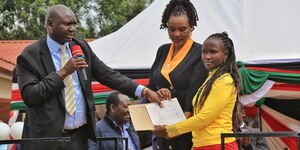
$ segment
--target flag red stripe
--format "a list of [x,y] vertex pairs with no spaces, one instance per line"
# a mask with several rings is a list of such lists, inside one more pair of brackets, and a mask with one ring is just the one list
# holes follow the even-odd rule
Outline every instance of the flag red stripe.
[[[93,84],[92,85],[92,92],[95,93],[110,91],[112,91],[112,89],[105,86],[101,84],[97,83]],[[16,90],[12,90],[11,101],[22,101],[22,96],[21,98],[20,90],[18,89],[14,89]],[[142,85],[146,86],[147,84],[148,86],[149,79],[135,79],[134,81],[139,84]]]
[[300,74],[300,71],[293,70],[289,70],[277,69],[271,68],[257,67],[245,67],[248,69],[262,71],[276,72],[283,73],[291,73]]
[[[279,121],[275,118],[269,113],[263,109],[262,110],[262,116],[263,118],[268,124],[272,129],[274,131],[294,131],[291,129],[283,123]],[[293,149],[293,150],[298,148],[297,143],[297,138],[289,137],[290,138],[284,137],[279,138],[290,148],[288,149]]]

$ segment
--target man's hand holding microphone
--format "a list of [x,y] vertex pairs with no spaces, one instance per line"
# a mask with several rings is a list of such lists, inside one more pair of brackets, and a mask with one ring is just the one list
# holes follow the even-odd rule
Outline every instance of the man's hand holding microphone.
[[78,45],[74,45],[72,48],[72,56],[68,61],[65,66],[58,71],[57,74],[63,79],[65,79],[67,76],[80,69],[81,70],[82,70],[84,76],[84,80],[87,80],[86,72],[84,68],[87,68],[88,66],[84,58],[84,55],[80,46]]

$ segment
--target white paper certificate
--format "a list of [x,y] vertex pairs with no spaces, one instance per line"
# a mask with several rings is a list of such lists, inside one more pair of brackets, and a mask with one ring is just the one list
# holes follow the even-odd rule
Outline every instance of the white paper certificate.
[[178,102],[177,98],[173,98],[172,100],[166,100],[162,101],[162,103],[164,107],[162,108],[161,109],[157,103],[150,103],[146,105],[146,108],[151,120],[154,126],[155,125],[170,125],[186,120],[186,118]]

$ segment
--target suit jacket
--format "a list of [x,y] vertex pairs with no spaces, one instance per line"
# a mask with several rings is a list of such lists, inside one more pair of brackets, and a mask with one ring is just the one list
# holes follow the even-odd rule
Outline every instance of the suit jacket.
[[173,86],[169,83],[165,77],[161,73],[161,69],[168,55],[171,44],[167,44],[163,45],[159,48],[157,53],[156,58],[151,68],[150,75],[149,79],[150,79],[148,87],[153,90],[156,91],[161,88],[168,88],[172,93],[172,97],[177,97],[178,100],[184,112],[192,112],[192,100],[197,90],[202,84],[205,80],[208,75],[208,72],[204,66],[201,59],[201,48],[202,48],[201,44],[194,42],[189,52],[176,68],[175,67],[169,75]]
[[[66,111],[65,110],[65,104],[62,93],[62,89],[65,87],[63,81],[56,72],[49,49],[46,42],[46,37],[25,48],[23,52],[17,57],[17,75],[19,86],[23,100],[27,107],[23,133],[23,138],[60,137],[63,129]],[[90,139],[95,139],[95,118],[94,114],[95,110],[93,96],[91,88],[91,84],[92,78],[109,87],[120,91],[128,95],[133,96],[137,85],[136,83],[105,65],[94,53],[86,42],[80,39],[74,38],[70,45],[76,44],[80,45],[83,51],[88,67],[85,69],[87,74],[88,80],[84,81],[82,72],[77,70],[77,72],[87,108],[87,123],[88,129],[87,133]],[[36,143],[32,144],[24,144],[24,149],[39,150],[52,150],[56,149],[57,145],[56,143]]]
[[[97,137],[122,137],[121,131],[119,127],[115,125],[108,115],[106,114],[103,119],[102,119],[96,123],[96,133]],[[95,143],[90,141],[89,144],[89,150],[115,150],[115,145],[114,141],[98,141],[98,144]],[[130,125],[128,129],[127,127],[127,131],[134,145],[137,150],[141,150],[141,148],[138,134],[137,133],[134,129],[131,122],[130,121],[126,122],[126,123]],[[123,146],[123,140],[118,140],[117,149],[119,150],[123,150],[125,146],[124,144]]]
[[[264,137],[250,137],[250,145],[246,147],[242,146],[238,141],[239,149],[240,150],[269,150],[269,148],[266,141]],[[248,130],[249,133],[253,133],[260,132],[259,130],[252,128],[248,127],[244,127]]]

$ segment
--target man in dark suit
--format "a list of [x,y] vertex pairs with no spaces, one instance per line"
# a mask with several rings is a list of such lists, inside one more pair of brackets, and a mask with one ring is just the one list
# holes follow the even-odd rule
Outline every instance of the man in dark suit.
[[[118,92],[113,92],[107,97],[106,104],[106,109],[107,111],[103,119],[102,119],[96,123],[96,133],[97,137],[124,137],[128,139],[128,148],[131,150],[141,150],[140,142],[139,137],[137,133],[134,129],[132,124],[130,120],[130,118],[128,106],[130,105],[130,101],[129,97]],[[98,141],[97,143],[93,142],[89,142],[89,150],[115,150],[115,142],[113,141]],[[127,147],[125,147],[125,141],[123,140],[118,140],[117,146],[116,144],[118,150],[122,150]]]
[[[17,74],[19,86],[24,103],[27,105],[26,115],[23,132],[23,138],[61,137],[66,136],[71,137],[71,143],[66,143],[62,142],[58,143],[39,143],[23,144],[22,148],[26,150],[82,150],[87,149],[88,138],[95,140],[95,118],[94,114],[95,110],[93,96],[91,89],[91,82],[92,78],[109,87],[131,96],[141,96],[150,99],[150,101],[160,103],[160,97],[153,91],[137,84],[128,78],[113,70],[104,64],[93,52],[89,46],[85,41],[75,38],[74,34],[76,30],[76,18],[71,9],[63,5],[55,5],[48,10],[46,17],[46,24],[48,36],[26,47],[17,59]],[[71,46],[78,45],[83,49],[83,54],[71,54]],[[83,77],[85,71],[87,78]],[[84,59],[80,58],[84,55]],[[79,69],[84,68],[84,70]]]

